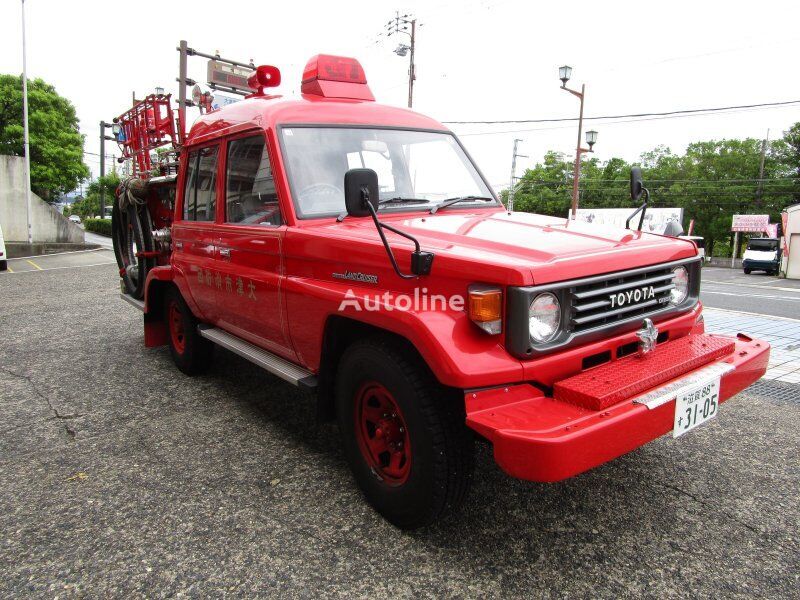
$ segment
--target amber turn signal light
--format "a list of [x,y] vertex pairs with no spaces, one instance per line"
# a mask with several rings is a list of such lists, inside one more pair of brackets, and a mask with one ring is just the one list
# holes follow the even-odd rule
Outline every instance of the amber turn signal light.
[[502,290],[495,288],[480,288],[476,287],[470,289],[468,295],[468,314],[470,319],[483,330],[490,334],[498,334],[502,332]]

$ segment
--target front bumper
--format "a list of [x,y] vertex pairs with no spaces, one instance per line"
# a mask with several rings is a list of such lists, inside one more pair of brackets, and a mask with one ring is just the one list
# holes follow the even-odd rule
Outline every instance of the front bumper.
[[[732,368],[720,377],[720,404],[732,397],[759,379],[765,373],[769,358],[769,343],[740,335],[736,338],[725,338],[733,344],[731,352],[724,356],[717,356],[674,377],[669,365],[661,364],[653,369],[663,369],[660,380],[657,373],[646,371],[640,374],[658,383],[648,390],[638,390],[630,397],[599,409],[590,408],[587,404],[555,399],[528,383],[466,392],[465,399],[468,425],[493,443],[496,463],[509,475],[530,481],[550,482],[562,480],[602,464],[641,446],[672,430],[675,405],[675,398],[652,409],[633,401],[641,395],[677,382],[714,363],[727,363]],[[605,382],[609,386],[602,397],[611,398],[618,389],[631,389],[632,382],[613,376]],[[591,370],[595,372],[621,373],[613,362]],[[670,342],[656,348],[652,354],[667,353]],[[638,359],[631,357],[614,362]]]
[[743,269],[762,270],[773,270],[778,268],[780,262],[774,261],[765,261],[748,259],[744,259],[742,265],[743,263]]

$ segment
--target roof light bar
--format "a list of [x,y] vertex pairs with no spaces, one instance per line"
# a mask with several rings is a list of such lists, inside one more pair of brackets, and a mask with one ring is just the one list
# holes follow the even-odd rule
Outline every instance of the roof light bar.
[[359,61],[354,58],[323,54],[319,54],[309,60],[304,70],[301,90],[303,94],[309,94],[321,96],[328,98],[344,98],[370,100],[375,100],[367,84],[366,75]]

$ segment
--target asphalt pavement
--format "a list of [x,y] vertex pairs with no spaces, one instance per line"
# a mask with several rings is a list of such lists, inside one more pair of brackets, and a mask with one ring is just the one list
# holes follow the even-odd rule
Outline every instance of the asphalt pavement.
[[115,265],[82,263],[76,267],[0,274],[0,399],[3,418],[0,447],[0,597],[252,596],[359,597],[797,597],[800,562],[797,449],[800,445],[800,404],[796,384],[760,383],[723,405],[719,417],[677,440],[667,436],[586,474],[558,484],[532,484],[508,478],[494,465],[489,445],[479,445],[474,485],[464,511],[433,527],[413,533],[401,532],[382,520],[362,499],[342,458],[336,426],[315,424],[313,398],[221,350],[209,375],[189,379],[173,367],[167,350],[144,348],[140,313],[119,299]]
[[745,275],[742,270],[716,267],[703,267],[702,275],[701,299],[705,306],[772,316],[800,319],[800,280],[790,280],[757,272]]

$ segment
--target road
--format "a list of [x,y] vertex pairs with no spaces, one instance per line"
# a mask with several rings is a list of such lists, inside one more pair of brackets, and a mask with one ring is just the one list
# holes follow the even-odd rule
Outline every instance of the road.
[[344,463],[335,426],[315,424],[313,398],[221,350],[209,375],[189,379],[174,368],[167,350],[144,348],[140,313],[118,299],[117,271],[104,250],[91,253],[33,260],[44,269],[0,274],[0,408],[3,419],[0,441],[0,597],[249,596],[329,597],[769,597],[796,597],[800,559],[797,455],[800,408],[795,384],[762,383],[724,404],[718,418],[677,440],[665,437],[598,469],[559,484],[531,484],[506,477],[494,464],[489,446],[480,445],[473,488],[464,511],[430,529],[401,533],[377,516],[363,501]]
[[113,249],[113,245],[112,241],[110,237],[100,235],[93,232],[85,231],[85,242],[88,243],[97,244],[106,249]]
[[800,319],[800,281],[783,279],[759,272],[746,275],[740,270],[714,267],[703,267],[702,275],[701,300],[705,306],[775,316]]

